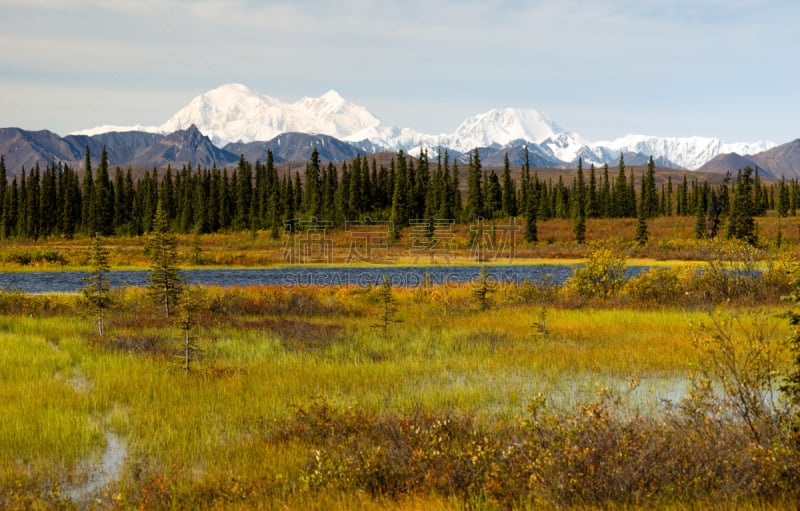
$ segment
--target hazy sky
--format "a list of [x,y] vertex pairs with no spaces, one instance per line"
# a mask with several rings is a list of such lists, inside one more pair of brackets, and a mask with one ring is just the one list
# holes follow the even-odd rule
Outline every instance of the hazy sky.
[[767,139],[781,144],[800,137],[800,35],[800,3],[795,0],[556,0],[552,1],[492,0],[332,0],[0,0],[0,126],[51,130],[61,134],[105,124],[160,125],[197,95],[226,83],[239,82],[259,92],[288,102],[334,89],[349,100],[367,108],[385,124],[414,128],[427,133],[451,132],[467,116],[502,107],[535,108],[591,142],[632,133],[666,136],[715,136],[729,142]]

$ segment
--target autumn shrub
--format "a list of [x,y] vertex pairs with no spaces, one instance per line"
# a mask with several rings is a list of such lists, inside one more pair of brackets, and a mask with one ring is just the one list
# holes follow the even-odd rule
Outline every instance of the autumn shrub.
[[50,316],[58,314],[66,314],[74,311],[76,307],[76,301],[74,297],[67,295],[37,295],[27,294],[21,291],[15,290],[0,290],[0,314],[34,315],[37,316]]
[[564,284],[568,287],[574,288],[582,298],[605,297],[610,296],[620,289],[624,282],[626,267],[625,258],[606,248],[600,248],[591,253],[583,267],[579,267],[574,270],[573,276]]
[[527,277],[521,282],[508,284],[501,287],[499,294],[504,298],[504,302],[511,305],[517,304],[532,305],[549,305],[555,302],[561,286],[556,283],[549,274],[544,277],[544,278],[536,282],[532,281]]
[[309,489],[318,491],[328,489],[362,490],[376,496],[398,497],[402,495],[419,494],[455,495],[463,497],[480,493],[487,475],[492,468],[491,459],[500,457],[500,441],[486,431],[481,432],[469,416],[437,415],[422,411],[406,416],[375,416],[363,413],[335,411],[326,403],[318,403],[306,408],[299,409],[292,420],[278,433],[283,438],[298,439],[313,445],[305,471],[304,480]]
[[695,282],[696,290],[701,293],[707,302],[717,303],[727,300],[742,300],[756,297],[758,293],[758,279],[760,274],[758,249],[746,243],[736,240],[715,240],[707,241],[703,248],[703,259],[705,263],[703,270],[698,276]]
[[678,306],[684,304],[688,301],[692,281],[698,275],[695,267],[678,266],[676,267],[652,267],[647,271],[627,279],[621,290],[621,294],[628,298],[636,305],[657,306]]
[[315,287],[250,286],[242,288],[217,288],[208,290],[207,309],[211,312],[228,316],[243,315],[286,315],[321,316],[330,315],[337,316],[348,315],[352,312],[335,298],[334,291]]
[[67,258],[61,253],[54,249],[28,248],[12,250],[4,256],[5,261],[24,266],[40,265],[44,264],[51,265],[64,265],[68,263]]
[[604,390],[596,401],[580,404],[574,412],[547,410],[544,398],[534,400],[519,423],[483,424],[466,414],[435,414],[423,411],[401,416],[379,415],[353,411],[338,411],[323,402],[297,409],[296,414],[273,432],[273,440],[302,442],[310,448],[302,479],[308,492],[366,492],[376,497],[397,499],[409,495],[437,495],[499,508],[656,507],[668,504],[790,502],[800,496],[797,484],[798,453],[785,444],[759,445],[739,422],[730,422],[720,410],[720,403],[708,388],[699,388],[662,414],[645,416],[622,409],[612,394]]

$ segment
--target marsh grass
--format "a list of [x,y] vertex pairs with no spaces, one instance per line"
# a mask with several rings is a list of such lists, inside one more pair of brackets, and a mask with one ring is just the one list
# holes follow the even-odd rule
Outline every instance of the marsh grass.
[[[100,494],[102,505],[114,508],[200,508],[223,509],[385,507],[405,509],[491,507],[499,502],[535,506],[536,500],[484,500],[480,489],[431,483],[392,494],[340,480],[361,465],[340,465],[317,485],[312,478],[317,463],[315,451],[344,463],[356,445],[385,449],[380,431],[399,434],[416,424],[426,431],[449,417],[464,444],[437,446],[458,459],[471,449],[495,447],[472,434],[512,434],[535,396],[548,395],[547,413],[566,415],[605,392],[618,396],[630,417],[657,413],[664,398],[676,402],[688,392],[686,385],[701,359],[692,344],[692,328],[706,313],[675,308],[600,307],[583,304],[575,310],[559,292],[546,291],[553,303],[519,300],[518,290],[496,289],[492,306],[483,312],[470,303],[470,285],[392,290],[400,322],[381,335],[372,327],[381,308],[372,288],[202,288],[196,335],[199,357],[188,376],[181,368],[179,329],[156,314],[141,289],[122,290],[104,340],[92,335],[92,324],[73,312],[75,297],[54,298],[59,308],[36,308],[23,297],[14,302],[20,309],[48,313],[0,316],[0,412],[11,419],[0,424],[0,490],[23,487],[17,494],[36,496],[52,508],[64,504],[46,488],[83,480],[104,447],[104,430],[125,439],[128,453],[121,478]],[[350,443],[318,443],[300,433],[310,428],[374,433],[337,437]],[[547,335],[536,328],[544,306],[547,318]],[[779,318],[773,318],[776,337],[789,333]],[[430,478],[447,467],[429,459]]]

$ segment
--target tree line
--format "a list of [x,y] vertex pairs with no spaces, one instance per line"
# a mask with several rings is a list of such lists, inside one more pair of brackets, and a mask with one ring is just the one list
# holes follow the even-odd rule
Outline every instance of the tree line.
[[242,156],[235,168],[193,168],[186,164],[180,169],[150,170],[134,180],[132,169],[110,171],[105,148],[95,168],[87,146],[82,173],[55,160],[42,169],[38,165],[8,180],[4,160],[0,155],[0,237],[31,239],[55,236],[71,237],[77,234],[141,235],[152,231],[158,205],[162,206],[168,227],[175,232],[211,233],[225,231],[270,230],[275,237],[296,218],[316,218],[338,227],[348,220],[390,220],[398,230],[414,219],[437,218],[467,223],[482,219],[525,217],[527,241],[537,241],[536,222],[556,218],[572,219],[576,240],[583,242],[586,218],[639,218],[646,229],[646,220],[659,216],[697,216],[697,237],[717,237],[722,220],[729,219],[727,235],[753,242],[750,223],[754,217],[775,209],[780,216],[795,215],[800,199],[800,187],[795,179],[765,185],[756,169],[740,169],[735,182],[729,173],[719,186],[685,176],[675,184],[671,177],[657,185],[652,157],[637,179],[635,168],[627,168],[621,155],[615,174],[607,164],[598,169],[592,164],[587,171],[579,159],[576,175],[568,183],[563,177],[543,179],[530,166],[527,152],[517,180],[512,175],[507,154],[499,176],[495,169],[483,169],[477,149],[469,154],[463,187],[460,165],[444,151],[431,163],[425,150],[413,159],[400,150],[387,165],[361,155],[348,162],[322,164],[314,148],[304,170],[279,172],[269,150],[264,161],[249,162]]

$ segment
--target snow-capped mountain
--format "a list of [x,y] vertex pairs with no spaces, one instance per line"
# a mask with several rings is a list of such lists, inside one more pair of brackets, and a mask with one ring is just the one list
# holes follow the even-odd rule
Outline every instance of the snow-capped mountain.
[[195,125],[216,144],[221,145],[234,142],[248,142],[269,140],[282,133],[293,132],[320,134],[343,138],[378,125],[379,121],[364,108],[347,101],[334,91],[329,91],[318,98],[303,98],[294,103],[286,103],[271,97],[259,94],[240,84],[228,84],[200,95],[159,128],[163,132],[169,132]]
[[241,84],[227,84],[198,96],[160,127],[133,127],[105,126],[74,133],[84,135],[94,135],[111,131],[141,131],[164,134],[187,129],[194,125],[218,147],[233,143],[245,143],[270,140],[281,134],[294,132],[327,135],[363,147],[367,145],[393,151],[401,149],[414,155],[425,147],[435,153],[440,147],[463,153],[482,147],[503,148],[524,141],[536,146],[545,155],[566,165],[574,165],[579,157],[587,164],[615,163],[621,154],[634,153],[669,163],[673,166],[693,170],[698,168],[718,155],[726,153],[754,154],[777,146],[771,142],[739,143],[727,144],[716,138],[695,137],[677,138],[631,135],[609,141],[586,142],[578,135],[560,126],[544,114],[532,109],[498,108],[467,118],[450,134],[428,135],[411,129],[384,125],[365,108],[351,103],[332,90],[317,98],[303,98],[291,104],[253,91]]
[[545,115],[535,110],[525,110],[509,108],[491,110],[488,112],[470,117],[460,124],[453,133],[444,137],[448,146],[460,151],[465,152],[478,147],[486,147],[494,144],[505,145],[515,140],[520,139],[536,143],[540,143],[559,134],[570,134],[567,130],[563,129]]
[[72,133],[78,135],[94,135],[111,131],[144,131],[164,134],[187,129],[193,125],[220,147],[229,143],[261,141],[269,140],[283,133],[296,132],[329,135],[343,140],[358,132],[366,131],[379,125],[379,121],[365,109],[346,100],[333,90],[327,92],[318,98],[303,98],[294,103],[287,103],[266,95],[259,94],[240,84],[227,84],[202,94],[191,100],[189,104],[160,126],[138,126],[134,127],[104,126]]
[[629,135],[610,141],[599,141],[588,145],[588,149],[596,158],[595,162],[606,162],[618,158],[620,153],[638,153],[668,160],[678,167],[695,170],[720,154],[736,153],[745,155],[750,154],[756,154],[776,146],[774,143],[762,141],[751,143],[725,143],[718,138],[698,137],[661,137],[642,135]]

